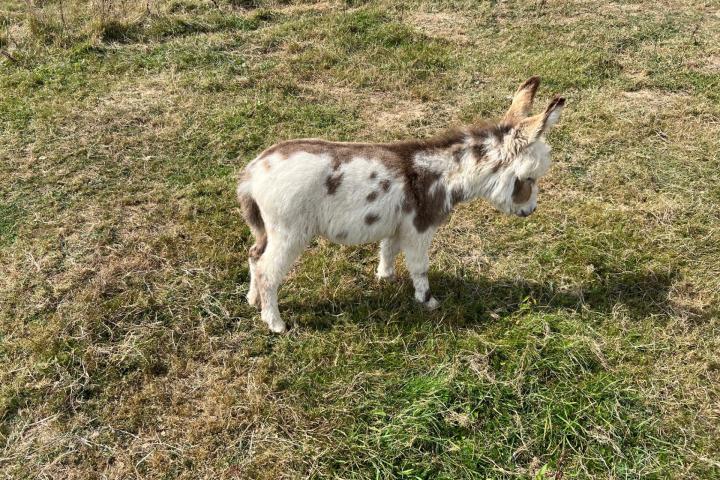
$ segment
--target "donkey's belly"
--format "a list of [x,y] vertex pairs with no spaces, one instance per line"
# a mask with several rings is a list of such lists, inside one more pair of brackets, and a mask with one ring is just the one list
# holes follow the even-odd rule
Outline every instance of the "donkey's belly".
[[382,215],[378,212],[371,212],[359,210],[347,216],[338,217],[332,216],[328,222],[319,229],[322,236],[334,242],[347,245],[354,245],[366,243],[377,242],[385,238],[393,236],[397,232],[398,224],[398,217],[394,214],[388,214]]

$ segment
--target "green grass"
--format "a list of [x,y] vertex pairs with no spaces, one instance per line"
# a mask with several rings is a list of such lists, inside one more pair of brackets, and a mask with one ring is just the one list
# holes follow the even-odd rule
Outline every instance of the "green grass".
[[[52,0],[1,6],[0,47],[15,60],[0,57],[0,470],[6,478],[344,478],[450,479],[479,478],[716,478],[720,473],[720,247],[718,170],[720,166],[720,21],[708,2],[582,2],[358,1],[328,2],[185,0],[96,4]],[[542,98],[561,93],[569,99],[562,121],[550,137],[555,163],[543,182],[538,212],[525,220],[503,216],[481,201],[461,206],[435,239],[429,276],[442,307],[430,314],[413,304],[411,283],[402,269],[397,284],[375,281],[376,246],[342,247],[318,239],[297,264],[281,291],[280,308],[292,331],[282,336],[271,335],[244,298],[248,288],[247,252],[252,240],[234,197],[235,178],[246,161],[277,140],[303,136],[372,141],[433,134],[449,126],[502,114],[516,85],[535,73],[543,76]]]

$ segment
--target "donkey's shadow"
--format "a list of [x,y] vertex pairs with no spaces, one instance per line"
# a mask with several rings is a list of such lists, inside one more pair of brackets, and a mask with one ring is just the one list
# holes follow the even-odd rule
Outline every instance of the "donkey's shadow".
[[[482,324],[499,317],[509,316],[521,309],[548,313],[564,311],[607,313],[620,309],[633,320],[670,313],[676,308],[667,297],[676,272],[615,272],[606,270],[593,279],[567,288],[559,287],[551,278],[544,282],[528,281],[515,278],[488,278],[481,275],[467,275],[460,277],[441,272],[430,272],[429,279],[433,293],[441,303],[437,310],[428,312],[414,302],[412,284],[405,274],[393,283],[381,283],[374,285],[358,298],[356,291],[338,294],[332,299],[318,301],[315,297],[304,300],[287,300],[281,307],[292,320],[299,321],[303,327],[319,329],[331,328],[338,316],[344,315],[372,322],[386,321],[391,318],[409,324],[419,322],[437,322],[439,318],[449,326],[466,326]],[[699,315],[703,312],[690,312]]]

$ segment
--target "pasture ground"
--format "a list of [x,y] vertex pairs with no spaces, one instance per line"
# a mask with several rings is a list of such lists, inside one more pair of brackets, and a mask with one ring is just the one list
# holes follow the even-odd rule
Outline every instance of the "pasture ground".
[[[604,1],[379,1],[315,2],[138,0],[117,1],[37,0],[2,3],[0,95],[0,477],[17,478],[469,479],[478,478],[718,478],[720,472],[720,9],[710,0]],[[406,271],[395,285],[375,281],[376,246],[341,247],[319,240],[305,253],[281,291],[281,311],[292,329],[287,335],[270,335],[246,300],[248,234],[233,193],[237,173],[255,154],[278,140],[303,136],[376,141],[435,134],[446,127],[502,114],[516,85],[535,73],[543,78],[537,106],[558,92],[569,99],[562,121],[550,137],[555,163],[542,188],[538,212],[527,219],[504,217],[482,201],[464,204],[435,238],[429,279],[443,306],[430,314],[415,305]]]

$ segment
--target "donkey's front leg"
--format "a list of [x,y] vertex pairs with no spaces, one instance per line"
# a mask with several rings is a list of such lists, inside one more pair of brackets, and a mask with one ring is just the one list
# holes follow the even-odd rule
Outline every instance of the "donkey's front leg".
[[412,279],[415,291],[415,300],[430,310],[437,308],[439,303],[432,295],[429,286],[428,277],[429,255],[429,249],[433,232],[427,232],[407,239],[403,242],[403,249],[405,256],[406,265]]

